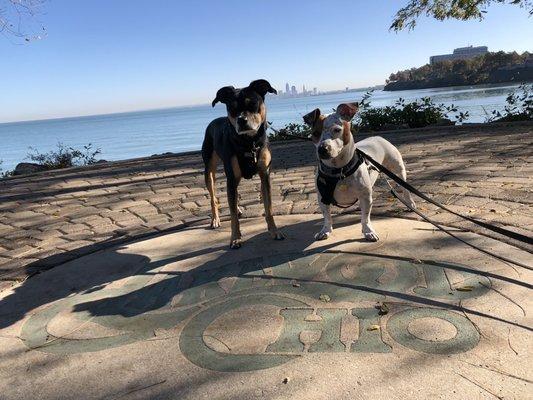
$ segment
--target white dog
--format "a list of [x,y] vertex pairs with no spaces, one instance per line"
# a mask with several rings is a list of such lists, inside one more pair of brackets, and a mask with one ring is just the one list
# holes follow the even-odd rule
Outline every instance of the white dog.
[[[376,241],[380,239],[372,226],[370,219],[372,204],[372,188],[378,176],[379,172],[360,159],[355,150],[359,149],[406,181],[406,169],[401,155],[397,148],[389,142],[381,137],[371,137],[355,143],[351,131],[351,121],[359,108],[357,103],[339,104],[334,114],[322,115],[319,108],[304,116],[304,120],[312,129],[312,139],[316,146],[319,163],[316,182],[319,205],[324,215],[324,224],[322,230],[315,235],[315,240],[323,240],[328,238],[333,231],[330,207],[333,205],[341,207],[349,207],[359,200],[361,212],[362,232],[367,241]],[[408,191],[399,190],[407,201],[414,209],[415,205]]]

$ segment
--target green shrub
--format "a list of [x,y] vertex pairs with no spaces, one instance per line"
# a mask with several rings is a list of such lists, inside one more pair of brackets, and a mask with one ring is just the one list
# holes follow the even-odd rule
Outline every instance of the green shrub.
[[[77,166],[81,166],[93,164],[97,162],[96,156],[101,153],[101,148],[94,149],[91,143],[84,145],[82,149],[77,149],[65,146],[63,143],[59,142],[56,149],[48,152],[49,153],[41,153],[33,147],[29,147],[29,151],[26,158],[33,162],[43,166],[48,170],[65,168]],[[2,161],[0,159],[0,179],[12,176],[14,175],[14,171],[3,171],[1,167]]]
[[270,128],[273,133],[270,133],[268,137],[270,141],[278,141],[294,139],[294,136],[302,138],[310,138],[311,129],[307,125],[303,124],[293,123],[289,123],[284,127],[277,130],[271,127]]
[[533,84],[521,84],[518,89],[508,94],[503,112],[497,111],[496,110],[492,111],[492,115],[487,117],[487,122],[502,122],[525,121],[529,121],[533,120]]
[[52,150],[47,153],[39,153],[35,148],[31,147],[27,156],[31,161],[44,166],[48,169],[58,169],[76,166],[90,165],[96,162],[96,156],[101,153],[101,148],[94,149],[91,143],[84,146],[81,150],[70,147],[66,147],[63,143],[58,142],[56,150]]
[[[372,91],[367,91],[359,103],[359,112],[356,117],[352,122],[352,130],[354,133],[358,131],[366,132],[379,131],[388,129],[419,128],[441,123],[449,123],[453,124],[456,122],[447,119],[453,118],[457,122],[462,122],[469,117],[468,112],[460,112],[453,104],[449,106],[434,103],[428,96],[408,103],[401,97],[393,106],[379,107],[371,107],[371,101]],[[290,123],[278,130],[271,128],[273,133],[269,134],[270,141],[288,140],[296,137],[309,138],[311,131],[309,127],[302,123]]]
[[395,127],[400,128],[404,127],[413,128],[419,128],[441,123],[449,119],[453,119],[458,122],[462,122],[469,117],[468,112],[459,112],[453,104],[449,106],[434,103],[430,97],[426,97],[410,102],[406,102],[403,98],[399,98],[394,105],[383,107],[371,107],[370,98],[372,92],[366,92],[361,105],[357,124],[360,131],[378,131]]

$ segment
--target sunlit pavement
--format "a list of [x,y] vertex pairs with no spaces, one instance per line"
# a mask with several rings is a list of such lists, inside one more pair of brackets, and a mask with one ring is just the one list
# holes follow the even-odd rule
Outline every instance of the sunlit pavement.
[[[321,225],[321,218],[315,215],[278,216],[277,221],[288,237],[283,241],[271,241],[262,218],[243,219],[244,246],[239,250],[229,250],[229,222],[215,232],[202,225],[145,239],[84,256],[40,274],[0,293],[0,383],[2,399],[220,399],[224,398],[373,399],[440,398],[446,399],[531,398],[533,377],[530,366],[532,344],[531,270],[512,266],[475,251],[422,222],[390,217],[374,218],[374,226],[382,240],[373,244],[362,240],[358,214],[336,216],[334,232],[329,240],[316,242],[312,238]],[[470,243],[533,266],[532,254],[487,237],[456,230],[456,234]]]

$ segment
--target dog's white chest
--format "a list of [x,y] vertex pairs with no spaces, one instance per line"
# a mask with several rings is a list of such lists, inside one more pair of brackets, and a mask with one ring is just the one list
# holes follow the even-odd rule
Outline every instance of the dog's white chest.
[[334,198],[337,204],[341,206],[348,206],[353,204],[358,198],[355,181],[353,174],[337,183],[334,193]]

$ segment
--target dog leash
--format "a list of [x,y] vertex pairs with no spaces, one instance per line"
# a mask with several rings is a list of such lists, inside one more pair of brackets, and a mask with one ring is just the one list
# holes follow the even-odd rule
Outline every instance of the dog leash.
[[429,197],[396,175],[364,152],[356,148],[356,152],[362,157],[369,161],[372,164],[381,172],[382,172],[399,185],[432,204],[452,214],[492,231],[521,242],[533,245],[533,238],[496,226],[456,212],[434,200]]
[[[399,185],[425,200],[434,205],[450,213],[480,226],[484,228],[521,242],[533,245],[533,238],[509,230],[501,227],[496,226],[456,212],[434,200],[429,197],[396,175],[364,152],[356,148],[356,152],[362,157],[369,162],[379,171],[382,172]],[[311,141],[311,138],[285,133],[285,136],[307,141]],[[278,131],[271,127],[270,128],[276,133],[280,133]],[[419,215],[424,218],[419,212],[415,211]]]
[[483,253],[499,260],[519,266],[525,268],[529,270],[533,270],[533,267],[527,265],[496,254],[470,243],[454,234],[450,231],[442,226],[438,223],[423,214],[416,209],[411,207],[393,188],[385,178],[385,181],[389,187],[391,194],[413,212],[415,213],[427,222],[431,224],[441,231],[472,248],[473,248]]

